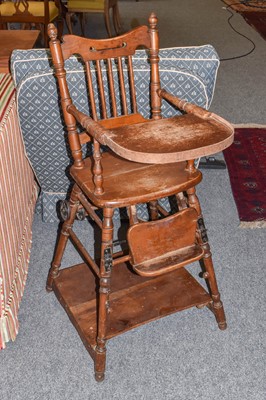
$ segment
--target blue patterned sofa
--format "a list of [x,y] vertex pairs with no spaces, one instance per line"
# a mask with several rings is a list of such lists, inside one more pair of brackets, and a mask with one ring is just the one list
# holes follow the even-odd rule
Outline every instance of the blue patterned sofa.
[[[37,179],[42,189],[37,209],[42,213],[43,222],[53,222],[58,220],[57,211],[58,201],[65,198],[70,186],[70,180],[67,172],[70,161],[66,146],[66,133],[63,128],[56,83],[51,66],[50,54],[48,50],[42,49],[34,50],[17,50],[13,52],[11,59],[11,69],[17,92],[17,103],[21,129],[23,134],[26,152]],[[161,49],[160,54],[160,69],[162,86],[182,98],[208,109],[212,100],[219,63],[219,59],[215,50],[211,45],[195,47]],[[145,117],[149,117],[149,68],[144,51],[138,51],[133,60],[136,72],[137,100],[139,110]],[[86,98],[82,97],[78,89],[85,84],[82,72],[83,66],[80,59],[73,56],[67,63],[66,67],[69,73],[69,82],[71,89],[71,93],[78,107],[85,112],[89,112]],[[163,116],[170,116],[179,112],[166,102],[163,105]],[[140,216],[145,217],[147,211],[144,204],[139,207]],[[89,152],[88,148],[84,148],[84,152]]]

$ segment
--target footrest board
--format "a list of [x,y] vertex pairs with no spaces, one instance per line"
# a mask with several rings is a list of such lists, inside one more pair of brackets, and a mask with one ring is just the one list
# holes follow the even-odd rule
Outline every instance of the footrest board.
[[[107,333],[107,340],[145,323],[194,306],[203,306],[211,303],[211,297],[207,292],[184,268],[153,278],[145,278],[136,274],[129,265],[123,263],[114,267],[111,280],[110,309]],[[77,330],[85,346],[93,357],[96,344],[97,330],[97,306],[98,288],[96,279],[86,264],[81,264],[61,270],[59,275],[54,281],[54,292]]]
[[137,273],[143,276],[157,276],[171,271],[198,260],[203,257],[204,251],[196,241],[196,228],[198,215],[194,208],[187,208],[175,214],[163,219],[136,224],[129,228],[128,233],[128,241],[132,262],[132,266]]

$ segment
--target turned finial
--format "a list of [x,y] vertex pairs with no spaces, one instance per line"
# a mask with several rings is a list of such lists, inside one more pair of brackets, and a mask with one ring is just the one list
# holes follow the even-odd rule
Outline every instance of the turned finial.
[[158,19],[155,13],[153,12],[152,12],[149,18],[149,24],[151,29],[156,29],[158,21]]
[[51,24],[48,24],[48,28],[47,29],[48,35],[51,41],[52,39],[53,41],[57,39],[57,29],[53,23],[49,23]]

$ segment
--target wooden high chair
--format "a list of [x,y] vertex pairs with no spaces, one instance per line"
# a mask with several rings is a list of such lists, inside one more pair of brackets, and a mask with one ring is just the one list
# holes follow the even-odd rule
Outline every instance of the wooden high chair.
[[[142,26],[114,39],[95,40],[66,35],[60,44],[54,25],[49,26],[50,47],[60,93],[61,103],[73,159],[70,173],[75,183],[69,200],[62,203],[61,212],[65,221],[61,229],[47,283],[47,290],[53,290],[69,316],[94,361],[96,381],[104,378],[106,358],[106,342],[113,337],[147,322],[190,307],[207,307],[214,313],[220,329],[226,329],[226,320],[216,281],[208,239],[195,187],[202,179],[201,172],[194,167],[194,159],[221,151],[233,142],[233,128],[229,123],[216,115],[171,95],[160,86],[158,49],[159,45],[156,16],[152,14],[149,19],[149,27]],[[138,112],[137,107],[132,56],[138,46],[147,47],[151,71],[151,120],[146,120]],[[70,97],[64,61],[77,52],[84,59],[88,96],[88,112],[78,110]],[[90,217],[101,228],[101,256],[99,262],[88,253],[73,230],[73,221],[83,215]],[[113,252],[113,218],[115,207],[128,209],[129,225],[126,239],[128,248],[123,251]],[[59,270],[60,264],[69,237],[85,263]],[[209,291],[205,290],[187,271],[184,266],[200,259],[204,265],[204,275]],[[161,103],[163,99],[181,110],[184,114],[165,119],[161,115]],[[168,196],[175,196],[179,211],[171,215],[157,201]],[[136,207],[137,203],[149,203],[150,221],[139,221]],[[82,145],[87,142],[93,142],[93,157],[82,157]],[[109,151],[102,152],[101,145],[108,146]],[[97,212],[98,208],[102,210],[102,219]],[[103,86],[108,80],[108,87]]]

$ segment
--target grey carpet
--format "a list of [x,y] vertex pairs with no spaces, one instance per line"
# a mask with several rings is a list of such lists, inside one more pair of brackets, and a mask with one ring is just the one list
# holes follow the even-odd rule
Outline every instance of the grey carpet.
[[[169,399],[192,400],[204,399],[233,400],[262,400],[266,399],[265,336],[266,313],[265,308],[265,248],[266,230],[239,229],[239,221],[226,170],[204,170],[204,181],[199,185],[198,190],[208,230],[218,281],[228,320],[228,330],[219,331],[213,316],[207,309],[192,309],[164,318],[131,331],[108,342],[106,380],[102,383],[96,383],[93,376],[93,363],[66,315],[53,294],[46,294],[45,281],[52,256],[57,229],[57,224],[43,224],[37,216],[33,225],[33,240],[28,279],[19,314],[20,330],[15,342],[8,344],[6,349],[0,352],[0,399],[5,400],[44,400],[71,399],[75,400],[114,399]],[[121,4],[121,15],[126,27],[137,20],[144,23],[149,12],[155,9],[161,21],[162,46],[203,44],[209,42],[216,47],[222,58],[245,52],[247,44],[232,33],[227,25],[222,3],[218,0],[172,0],[156,1],[142,0],[136,4],[134,0],[123,0]],[[250,122],[265,123],[262,88],[258,76],[264,73],[265,42],[241,18],[236,17],[239,28],[255,40],[257,47],[252,55],[243,59],[222,63],[217,83],[217,88],[212,109],[235,122]],[[77,223],[77,229],[89,246],[93,248],[93,234],[91,229],[87,232],[87,223]],[[70,244],[67,249],[63,265],[78,262]],[[194,265],[189,268],[197,277],[200,267]],[[167,27],[171,33],[170,37],[162,33]],[[256,70],[254,81],[247,78]],[[261,104],[259,114],[256,105]],[[249,93],[249,101],[244,97]]]

